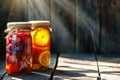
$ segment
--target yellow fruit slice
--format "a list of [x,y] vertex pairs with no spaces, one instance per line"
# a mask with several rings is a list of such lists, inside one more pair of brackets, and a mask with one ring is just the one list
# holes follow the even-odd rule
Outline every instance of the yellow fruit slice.
[[6,63],[6,70],[9,70],[10,69],[10,65],[7,65]]
[[50,40],[50,35],[49,30],[48,30],[44,28],[41,28],[37,29],[36,33],[34,35],[34,41],[35,45],[42,46],[43,46],[47,45]]
[[43,66],[49,66],[50,64],[50,51],[45,51],[41,53],[38,58],[39,63]]
[[33,64],[32,67],[33,70],[36,70],[42,67],[41,66],[40,64]]

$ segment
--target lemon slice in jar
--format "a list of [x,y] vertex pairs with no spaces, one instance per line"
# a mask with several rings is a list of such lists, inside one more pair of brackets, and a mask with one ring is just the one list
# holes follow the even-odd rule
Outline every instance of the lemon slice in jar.
[[49,30],[48,30],[44,28],[38,28],[35,34],[34,35],[34,44],[38,46],[45,46],[49,43],[50,39],[50,35]]
[[50,51],[45,51],[40,54],[39,55],[38,60],[41,65],[44,66],[48,67],[50,64]]

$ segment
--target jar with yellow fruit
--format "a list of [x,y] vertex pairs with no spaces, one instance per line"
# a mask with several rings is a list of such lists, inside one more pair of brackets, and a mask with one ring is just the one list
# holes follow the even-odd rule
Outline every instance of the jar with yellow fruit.
[[32,41],[32,55],[33,59],[32,64],[32,70],[41,70],[48,69],[50,66],[50,53],[51,55],[50,50],[50,22],[48,21],[30,21],[28,22],[32,24],[32,28],[33,30],[31,31]]

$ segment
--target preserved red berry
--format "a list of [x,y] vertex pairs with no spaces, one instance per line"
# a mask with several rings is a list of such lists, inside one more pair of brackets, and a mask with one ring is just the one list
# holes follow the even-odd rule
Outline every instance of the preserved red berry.
[[12,49],[12,54],[14,55],[18,55],[24,52],[24,43],[22,42],[18,42],[20,43],[14,43]]
[[10,36],[6,39],[6,44],[7,46],[10,42],[11,44],[12,39],[12,35],[8,35]]
[[13,55],[10,55],[8,58],[8,62],[12,64],[17,64],[19,60],[17,56]]
[[6,44],[6,52],[11,53],[12,53],[12,44],[10,42],[7,46]]

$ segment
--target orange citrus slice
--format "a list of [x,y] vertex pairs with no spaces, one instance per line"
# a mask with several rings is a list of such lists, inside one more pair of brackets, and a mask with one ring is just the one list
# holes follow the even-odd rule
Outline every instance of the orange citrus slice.
[[39,63],[43,66],[49,66],[50,64],[50,51],[45,51],[41,53],[38,58]]
[[42,67],[41,66],[40,64],[33,64],[32,67],[33,70],[36,70]]
[[6,70],[9,70],[10,69],[10,65],[7,65],[6,63]]
[[50,50],[50,47],[48,46],[42,46],[40,47],[33,44],[32,47],[36,49],[37,50]]
[[44,28],[40,28],[38,29],[37,29],[36,33],[34,35],[34,41],[35,45],[39,46],[43,46],[47,45],[50,40],[50,34],[48,30]]

